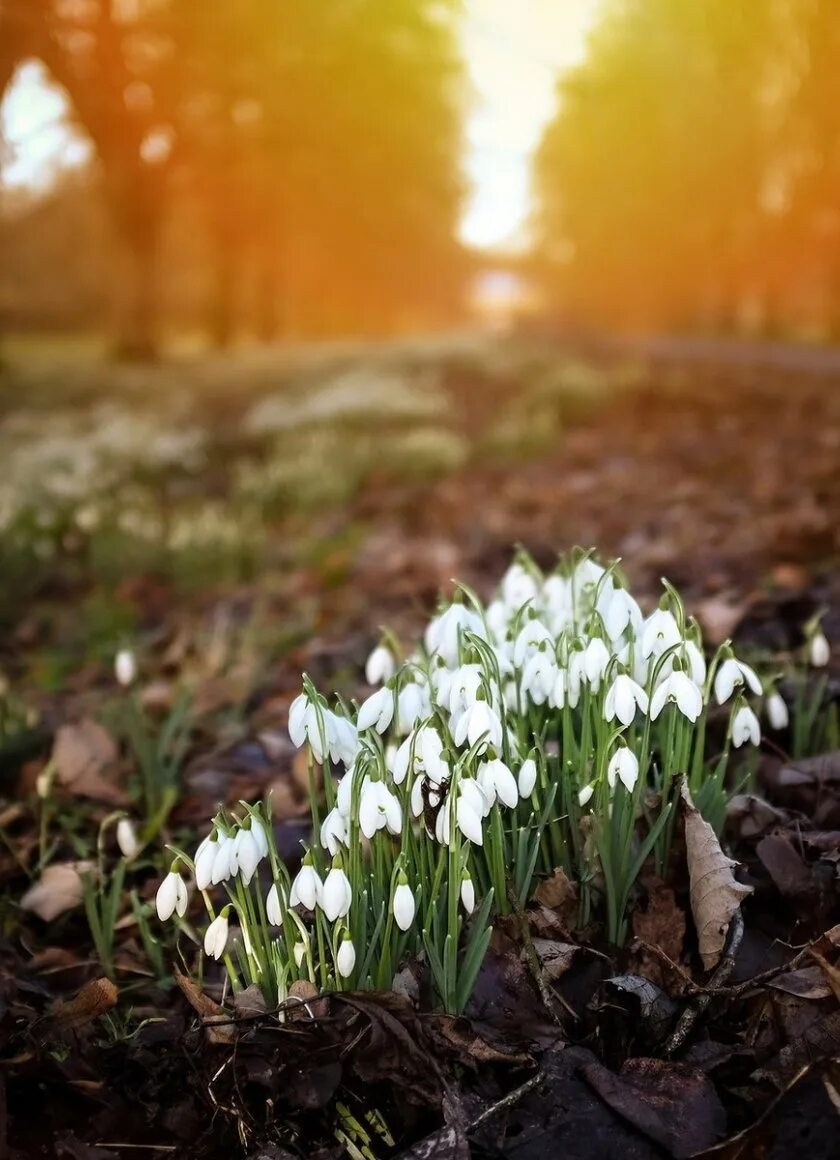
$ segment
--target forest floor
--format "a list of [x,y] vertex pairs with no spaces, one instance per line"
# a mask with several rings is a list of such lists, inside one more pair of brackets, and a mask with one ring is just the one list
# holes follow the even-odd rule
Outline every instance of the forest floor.
[[[836,738],[840,645],[840,360],[784,347],[671,342],[635,346],[465,336],[460,339],[241,355],[140,369],[47,360],[12,364],[0,378],[0,447],[8,467],[0,492],[2,523],[0,822],[0,1155],[107,1160],[131,1156],[516,1157],[778,1157],[798,1146],[813,1160],[837,1155],[840,1073],[840,759]],[[635,591],[655,600],[663,574],[677,586],[713,644],[727,637],[777,658],[794,654],[815,611],[834,646],[833,667],[819,689],[826,755],[794,756],[784,734],[763,746],[756,801],[731,818],[726,840],[753,890],[727,977],[710,982],[698,963],[684,873],[665,884],[647,878],[627,949],[611,950],[597,931],[572,930],[564,890],[546,888],[528,911],[530,935],[564,946],[563,961],[536,982],[523,959],[520,931],[499,935],[465,1020],[418,1010],[402,995],[322,999],[317,1020],[276,1025],[251,1013],[209,1032],[194,1010],[201,993],[173,985],[168,962],[185,950],[164,944],[166,970],[157,969],[139,935],[137,912],[153,898],[162,859],[157,850],[133,865],[118,907],[112,960],[105,972],[79,896],[22,909],[21,898],[52,866],[101,858],[113,872],[113,842],[96,852],[96,829],[113,810],[133,811],[135,751],[119,728],[122,697],[111,668],[118,647],[134,649],[153,741],[186,687],[190,701],[167,837],[185,845],[204,832],[217,803],[272,793],[279,846],[292,864],[306,832],[306,784],[284,729],[303,670],[321,687],[357,694],[362,666],[383,625],[409,640],[456,576],[488,596],[520,543],[545,567],[576,543],[622,559]],[[678,1042],[670,1038],[683,1015],[691,1024]],[[48,770],[53,791],[37,789]]]

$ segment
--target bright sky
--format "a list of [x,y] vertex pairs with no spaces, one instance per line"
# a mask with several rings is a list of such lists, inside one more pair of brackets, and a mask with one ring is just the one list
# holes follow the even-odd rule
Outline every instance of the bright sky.
[[[583,56],[586,34],[600,0],[465,0],[462,45],[476,96],[467,128],[466,170],[472,187],[461,228],[462,238],[478,247],[523,242],[529,209],[529,160],[553,107],[554,84],[559,71],[577,62]],[[48,188],[60,170],[84,163],[90,155],[89,143],[70,134],[61,122],[67,107],[62,92],[51,85],[41,65],[32,62],[21,68],[0,110],[4,147],[3,184],[8,188]]]

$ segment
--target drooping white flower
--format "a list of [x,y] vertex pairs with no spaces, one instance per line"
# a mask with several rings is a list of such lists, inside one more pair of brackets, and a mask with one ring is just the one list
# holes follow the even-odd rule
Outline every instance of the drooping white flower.
[[[483,833],[482,810],[475,808],[475,799],[464,793],[464,785],[469,783],[466,779],[459,784],[459,794],[456,804],[456,822],[459,830],[472,843],[479,846],[483,845]],[[440,812],[448,815],[448,810]]]
[[385,686],[375,692],[363,702],[359,710],[357,720],[357,728],[359,732],[373,727],[377,733],[382,734],[387,730],[394,716],[394,692],[389,688]]
[[547,647],[553,650],[554,642],[551,632],[543,622],[538,619],[534,618],[527,621],[520,630],[515,641],[513,652],[513,663],[518,668],[522,668],[531,657],[543,647]]
[[219,846],[219,837],[215,829],[203,840],[198,849],[194,858],[196,886],[199,891],[205,891],[212,883],[212,873],[214,862]]
[[606,722],[617,718],[620,723],[626,727],[632,723],[638,709],[647,714],[649,706],[648,695],[642,687],[628,675],[620,673],[607,691],[604,703],[604,715]]
[[328,743],[331,760],[335,763],[341,762],[348,767],[353,764],[359,749],[358,731],[356,725],[346,717],[330,712],[327,719],[328,737]]
[[465,911],[469,916],[473,913],[475,905],[475,893],[473,881],[468,871],[465,870],[462,877],[460,893],[461,902]]
[[398,728],[401,734],[408,733],[419,721],[431,713],[431,702],[428,688],[415,682],[409,682],[400,689],[398,700]]
[[786,703],[778,691],[774,691],[767,699],[766,704],[766,710],[768,721],[772,729],[779,731],[787,728],[789,721],[789,711]]
[[469,630],[483,636],[483,625],[477,613],[457,602],[452,604],[437,617],[432,620],[426,630],[424,642],[430,655],[438,653],[449,668],[455,668],[460,660],[460,644],[463,633]]
[[605,642],[598,637],[594,637],[588,643],[583,653],[583,673],[593,692],[597,692],[599,688],[611,658],[611,654]]
[[356,953],[354,945],[348,931],[344,933],[336,957],[336,968],[339,974],[343,978],[347,978],[351,976],[355,967],[356,959]]
[[744,704],[737,709],[732,718],[730,735],[733,747],[738,748],[749,741],[757,747],[760,743],[761,737],[760,724],[753,710],[748,705]]
[[310,701],[305,691],[295,698],[290,707],[288,725],[290,738],[298,749],[308,740],[315,761],[321,764],[329,748],[330,738],[329,728],[332,715],[324,706]]
[[349,834],[346,816],[342,813],[337,804],[326,816],[321,825],[319,837],[321,846],[329,851],[331,856],[335,856],[340,845],[347,845]]
[[459,720],[455,730],[454,738],[456,745],[461,746],[467,741],[471,747],[480,744],[478,752],[484,752],[489,745],[499,749],[502,744],[502,726],[499,717],[486,701],[478,700]]
[[508,766],[500,759],[496,758],[482,763],[478,770],[477,779],[478,785],[491,806],[498,799],[506,806],[511,809],[515,808],[519,799],[519,793],[516,780]]
[[231,877],[238,869],[238,862],[236,855],[234,839],[227,835],[221,834],[215,844],[216,848],[211,871],[210,881],[212,885],[217,885]]
[[626,589],[618,588],[611,588],[605,585],[600,594],[596,606],[610,640],[617,641],[629,627],[635,636],[641,629],[643,618],[639,605]]
[[745,683],[757,696],[762,694],[762,685],[754,670],[749,666],[733,657],[727,657],[720,665],[714,679],[714,691],[718,704],[722,704],[730,698],[737,687],[742,687]]
[[124,817],[117,822],[116,831],[116,841],[122,855],[128,861],[133,860],[140,851],[141,846],[131,819]]
[[825,667],[829,664],[831,652],[829,643],[824,633],[819,629],[811,635],[808,644],[808,657],[810,664],[814,667]]
[[523,605],[535,599],[538,593],[537,581],[528,569],[520,561],[514,561],[507,570],[502,579],[501,586],[501,597],[506,607],[512,612],[518,611]]
[[175,912],[180,918],[185,915],[188,903],[188,892],[181,874],[175,869],[171,869],[160,884],[156,893],[156,908],[158,916],[161,921],[167,921]]
[[462,665],[452,672],[447,682],[445,706],[453,717],[457,717],[462,713],[466,711],[475,703],[479,689],[481,688],[483,673],[480,665],[471,663]]
[[594,793],[594,785],[590,783],[581,788],[578,794],[578,803],[580,807],[584,807],[591,799]]
[[346,916],[349,911],[352,900],[352,890],[351,885],[341,865],[334,861],[330,870],[324,880],[321,892],[320,904],[327,918],[331,923]]
[[229,908],[225,907],[215,919],[208,925],[204,938],[204,953],[217,961],[224,955],[228,940],[229,926],[227,914]]
[[656,608],[645,621],[642,629],[641,644],[641,654],[643,658],[658,656],[681,641],[681,636],[678,624],[672,613],[668,609]]
[[394,892],[393,905],[394,918],[399,929],[404,932],[410,928],[414,919],[416,905],[413,893],[404,874],[401,874],[398,884]]
[[238,863],[239,872],[245,885],[249,885],[260,861],[260,849],[252,829],[243,826],[238,831],[234,840],[234,847]]
[[702,692],[686,673],[678,670],[669,674],[667,678],[658,685],[651,698],[650,705],[650,716],[652,720],[657,719],[667,703],[674,703],[682,714],[693,723],[701,714],[703,707]]
[[607,767],[607,778],[610,789],[614,789],[617,779],[621,781],[628,792],[632,792],[639,775],[639,763],[634,753],[627,746],[621,745],[616,750],[611,757]]
[[306,739],[306,714],[309,703],[306,693],[302,692],[291,703],[288,715],[288,730],[291,739],[296,748],[302,747]]
[[534,790],[537,778],[537,768],[536,763],[533,758],[527,758],[522,764],[519,770],[517,779],[519,794],[522,799],[530,797]]
[[128,687],[132,685],[136,679],[137,675],[137,667],[135,655],[130,649],[122,649],[117,652],[114,663],[116,679],[121,686]]
[[533,654],[526,663],[522,675],[520,686],[523,699],[529,698],[536,705],[542,705],[548,700],[554,688],[558,671],[555,654],[547,648]]
[[383,645],[378,645],[370,654],[365,665],[365,676],[368,685],[372,686],[384,684],[390,680],[394,675],[396,667],[396,661],[390,649]]
[[288,905],[293,906],[299,903],[309,910],[314,910],[320,902],[323,886],[315,868],[305,859],[291,885]]
[[273,926],[281,926],[283,922],[283,907],[282,907],[277,883],[273,883],[266,898],[266,916],[269,923]]
[[572,626],[574,617],[574,605],[572,585],[568,578],[555,573],[546,579],[543,589],[542,596],[548,615],[548,620],[553,632],[558,634],[567,628]]
[[387,827],[389,833],[396,835],[400,833],[402,828],[402,811],[398,798],[390,792],[384,782],[366,780],[361,791],[359,807],[359,827],[366,838],[371,839],[378,830]]

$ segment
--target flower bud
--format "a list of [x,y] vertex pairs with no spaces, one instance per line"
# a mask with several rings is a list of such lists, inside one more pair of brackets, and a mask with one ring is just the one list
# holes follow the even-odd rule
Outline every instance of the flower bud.
[[354,946],[349,933],[345,931],[336,958],[336,965],[339,975],[343,978],[348,978],[352,973],[354,969],[356,960],[356,954]]
[[776,690],[767,698],[766,707],[767,718],[771,728],[777,731],[787,728],[789,721],[789,712],[786,703],[780,694]]
[[128,649],[120,649],[116,655],[114,665],[116,678],[119,684],[124,687],[128,687],[132,685],[136,679],[137,675],[137,669],[136,660],[133,652]]
[[404,932],[410,928],[414,919],[416,905],[414,896],[404,874],[401,873],[399,882],[394,893],[393,904],[393,911],[395,920],[400,930]]
[[829,643],[824,633],[818,629],[810,638],[808,646],[808,658],[812,666],[817,667],[825,667],[829,664],[830,656],[830,648]]
[[474,885],[471,877],[466,870],[462,878],[460,894],[461,901],[465,911],[468,915],[473,913],[475,905],[475,896]]
[[221,913],[213,920],[206,930],[204,940],[204,952],[217,961],[221,959],[225,951],[228,939],[229,925],[227,915],[229,908],[225,907]]
[[139,852],[141,847],[137,837],[133,823],[129,818],[123,817],[117,822],[116,831],[116,840],[119,848],[124,858],[129,861],[135,858]]

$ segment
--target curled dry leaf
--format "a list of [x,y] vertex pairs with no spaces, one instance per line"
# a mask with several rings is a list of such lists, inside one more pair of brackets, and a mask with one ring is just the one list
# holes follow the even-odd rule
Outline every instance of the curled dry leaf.
[[50,1012],[48,1019],[52,1030],[59,1031],[75,1030],[87,1024],[116,1006],[118,998],[117,988],[111,980],[103,977],[89,981],[71,1000],[59,1001]]
[[55,863],[47,867],[39,880],[28,889],[19,903],[23,909],[36,914],[45,921],[51,921],[63,913],[79,905],[83,897],[83,885],[81,875],[91,869],[93,863],[87,862]]
[[698,936],[700,953],[705,969],[710,970],[719,962],[731,920],[739,908],[743,898],[752,892],[752,888],[736,881],[732,869],[738,864],[724,854],[712,827],[705,821],[694,805],[685,778],[680,790],[682,800],[688,865],[690,880],[690,903]]
[[103,801],[116,806],[124,806],[128,800],[125,793],[112,779],[118,762],[117,748],[109,733],[95,721],[86,718],[81,721],[60,726],[57,731],[52,753],[52,761],[55,766],[57,783],[74,794]]
[[176,983],[189,1004],[200,1018],[206,1029],[208,1042],[217,1045],[230,1044],[234,1039],[234,1028],[224,1010],[196,985],[190,977],[179,971],[177,967],[173,965],[173,972]]

